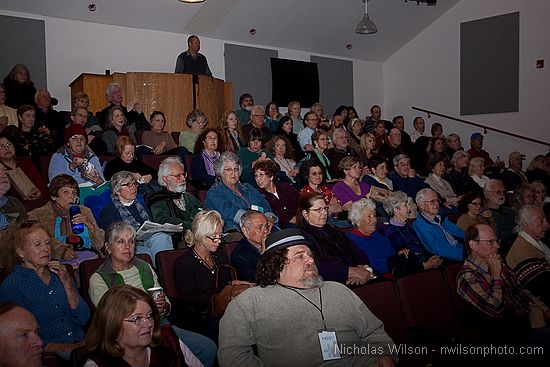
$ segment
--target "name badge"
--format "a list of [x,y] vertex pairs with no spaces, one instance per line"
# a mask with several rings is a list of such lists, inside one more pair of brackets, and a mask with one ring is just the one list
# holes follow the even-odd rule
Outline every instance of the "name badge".
[[254,210],[258,211],[262,213],[264,213],[264,211],[263,207],[262,207],[255,205],[251,205],[251,209]]
[[320,346],[323,358],[324,361],[330,360],[341,359],[340,351],[337,346],[336,331],[323,330],[318,332],[319,342],[320,340]]

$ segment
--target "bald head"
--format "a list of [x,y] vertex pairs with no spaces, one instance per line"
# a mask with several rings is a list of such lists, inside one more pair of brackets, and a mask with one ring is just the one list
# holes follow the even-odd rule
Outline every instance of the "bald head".
[[0,303],[0,367],[37,367],[41,366],[42,341],[38,335],[38,326],[34,316],[28,311],[20,307],[10,303]]

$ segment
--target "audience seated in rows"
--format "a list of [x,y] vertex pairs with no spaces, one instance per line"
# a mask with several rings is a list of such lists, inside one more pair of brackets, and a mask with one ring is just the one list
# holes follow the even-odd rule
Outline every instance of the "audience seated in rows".
[[355,285],[364,284],[376,276],[368,266],[369,262],[367,255],[360,250],[353,242],[349,240],[344,232],[337,228],[327,224],[328,212],[328,208],[323,195],[313,193],[303,195],[300,199],[300,205],[298,215],[298,228],[312,241],[315,246],[314,250],[318,257],[319,274],[327,281],[336,281],[342,283]]
[[247,125],[250,121],[250,117],[252,106],[254,105],[254,101],[252,95],[248,93],[243,93],[239,98],[239,109],[235,111],[237,117],[240,125]]
[[[65,174],[61,174],[54,177],[49,184],[49,193],[50,199],[44,206],[35,209],[27,213],[28,219],[33,220],[40,221],[41,225],[45,228],[50,236],[50,245],[53,247],[60,247],[64,249],[61,258],[73,258],[75,255],[73,249],[84,250],[93,250],[101,255],[104,244],[104,231],[98,225],[92,214],[91,210],[83,205],[79,205],[80,213],[72,217],[69,212],[70,205],[74,203],[78,203],[79,189],[77,182],[73,177]],[[83,231],[80,233],[73,233],[72,224],[83,224]]]
[[204,204],[205,208],[216,210],[220,213],[224,221],[224,232],[238,229],[238,225],[240,218],[245,211],[249,209],[253,209],[263,212],[273,224],[278,222],[278,218],[271,208],[265,197],[258,192],[251,184],[239,182],[240,176],[242,172],[242,164],[240,159],[233,153],[225,151],[215,163],[214,168],[217,176],[220,180],[214,184],[208,192]]
[[31,312],[37,320],[39,328],[39,335],[44,343],[44,351],[56,353],[67,361],[72,350],[83,345],[85,334],[84,329],[89,317],[89,308],[78,292],[73,279],[69,274],[65,266],[56,260],[52,260],[49,234],[42,225],[34,221],[27,221],[13,228],[11,232],[7,234],[2,249],[1,257],[9,274],[0,285],[0,301],[8,301],[13,302]]
[[[22,200],[33,201],[41,199],[46,199],[48,196],[48,191],[41,174],[31,160],[27,158],[20,158],[15,155],[15,146],[8,136],[2,134],[0,137],[0,164],[4,166],[8,174],[12,171],[19,171],[17,174],[25,175],[34,186],[31,191],[24,187],[18,187],[17,184],[22,184],[24,183],[18,180],[13,180],[13,184],[10,190],[7,194]],[[19,192],[23,193],[28,192],[29,194],[23,196]]]
[[226,110],[223,115],[220,124],[220,130],[225,142],[225,149],[230,152],[237,153],[239,149],[246,145],[244,143],[242,140],[241,125],[239,121],[235,112],[231,110]]
[[278,224],[279,228],[292,227],[296,225],[296,212],[298,208],[298,203],[299,195],[296,189],[288,183],[279,179],[276,175],[279,169],[276,163],[269,159],[257,162],[253,167],[253,171],[258,190],[266,199],[273,211],[279,219]]
[[41,88],[36,92],[35,99],[35,125],[49,133],[53,141],[55,150],[56,149],[63,145],[65,122],[61,114],[52,108],[52,100],[49,91],[45,88]]
[[407,220],[410,219],[414,205],[404,192],[397,191],[390,193],[383,203],[386,213],[391,217],[388,222],[383,222],[378,231],[385,237],[388,238],[397,256],[393,258],[391,263],[389,264],[390,270],[394,275],[403,275],[419,271],[432,269],[440,266],[443,260],[440,256],[429,253],[412,227],[407,224]]
[[[99,307],[100,302],[108,290],[118,285],[125,284],[142,291],[146,291],[151,288],[160,286],[156,273],[147,262],[135,256],[136,232],[132,226],[123,222],[115,222],[109,226],[106,235],[105,248],[107,255],[107,259],[91,276],[89,282],[89,293],[92,303],[99,309],[95,312],[100,312]],[[192,332],[173,326],[176,336],[207,366],[212,366],[215,358],[216,348],[215,344],[207,338]],[[176,313],[180,310],[173,310],[171,303],[163,292],[154,299],[155,307],[161,316],[161,325],[169,325],[166,318],[172,311]]]
[[140,143],[151,148],[151,153],[156,155],[163,154],[169,154],[173,155],[178,154],[178,146],[174,141],[171,134],[163,130],[165,129],[166,119],[164,113],[160,111],[153,111],[150,116],[149,121],[151,126],[151,130],[144,131]]
[[162,189],[146,196],[146,200],[151,210],[153,220],[158,223],[182,224],[183,231],[190,229],[194,217],[203,207],[196,197],[186,191],[186,173],[179,157],[173,156],[165,159],[161,162],[158,172],[158,183]]
[[339,162],[339,170],[344,173],[345,176],[343,180],[335,184],[332,190],[335,196],[342,205],[343,210],[349,211],[353,203],[366,196],[369,194],[371,188],[369,184],[360,180],[362,172],[362,164],[357,157],[350,156],[346,156]]
[[323,184],[324,180],[324,168],[318,160],[311,159],[303,162],[300,167],[300,176],[303,186],[299,193],[300,198],[306,194],[313,193],[323,195],[326,205],[328,206],[329,224],[333,218],[339,216],[343,211],[342,206],[330,188]]
[[297,178],[299,170],[296,166],[296,157],[291,142],[284,136],[280,135],[276,135],[266,144],[266,148],[273,156],[272,160],[278,165],[278,170],[285,175],[288,180],[294,185],[298,185]]
[[[139,190],[142,194],[158,188],[154,182],[157,177],[157,173],[155,169],[145,164],[140,160],[136,158],[136,147],[133,141],[128,136],[124,135],[119,137],[118,137],[115,143],[115,158],[105,163],[104,174],[106,180],[110,180],[115,173],[122,171],[128,171],[133,173],[136,180],[140,185]],[[148,185],[154,186],[146,190],[143,185]]]
[[221,246],[224,222],[219,213],[213,210],[199,212],[194,218],[191,229],[186,232],[185,237],[186,243],[192,248],[180,256],[176,261],[174,269],[174,277],[178,291],[181,296],[183,302],[179,311],[179,316],[182,320],[182,326],[186,329],[205,335],[217,342],[219,318],[210,315],[210,303],[212,296],[220,292],[226,284],[251,284],[245,281],[232,279],[230,272],[218,267],[230,264],[225,252]]
[[457,150],[452,156],[450,160],[452,167],[442,176],[450,185],[455,195],[461,196],[471,191],[477,191],[478,193],[482,193],[482,187],[476,185],[469,172],[468,167],[470,163],[469,155],[462,150]]
[[125,365],[136,366],[144,363],[148,365],[183,365],[197,367],[204,365],[193,353],[188,346],[178,339],[176,334],[169,324],[162,324],[162,318],[153,299],[143,290],[127,285],[122,284],[111,288],[100,301],[86,337],[86,343],[81,353],[85,367],[95,367],[107,365]]
[[195,144],[199,135],[204,129],[208,123],[208,120],[206,116],[202,111],[198,110],[192,110],[187,116],[185,121],[186,125],[189,129],[182,131],[179,136],[179,146],[184,147],[187,151],[192,152],[194,151]]
[[214,128],[209,128],[202,131],[195,142],[194,151],[190,167],[190,172],[193,179],[191,183],[192,183],[194,187],[200,190],[208,190],[215,182],[216,176],[214,170],[214,163],[220,156],[220,151],[224,151],[224,146],[219,131]]
[[486,201],[486,209],[490,210],[491,214],[495,221],[498,230],[497,234],[501,240],[501,244],[508,250],[515,238],[514,229],[516,225],[516,213],[510,208],[504,205],[506,200],[504,184],[500,180],[492,179],[487,182],[484,188],[484,194]]
[[4,129],[4,134],[14,143],[16,155],[21,158],[30,156],[37,167],[40,165],[39,161],[41,156],[51,155],[55,150],[54,138],[51,132],[46,128],[39,125],[35,124],[35,109],[32,105],[20,105],[17,111],[19,122],[18,126],[10,125]]
[[66,174],[73,177],[81,187],[97,186],[103,184],[105,181],[102,168],[98,158],[87,146],[87,135],[83,126],[77,124],[73,124],[65,129],[64,136],[65,145],[58,150],[52,157],[49,165],[48,174],[50,182],[56,176],[60,174]]
[[352,156],[356,157],[355,151],[352,150],[349,146],[349,137],[347,131],[340,127],[339,128],[335,128],[332,134],[332,139],[333,147],[329,148],[324,152],[328,160],[328,169],[330,173],[330,178],[343,178],[344,176],[342,171],[340,170],[339,165],[340,163],[345,157]]
[[550,305],[550,291],[547,284],[550,280],[550,248],[542,241],[548,228],[548,224],[544,212],[540,208],[530,205],[526,205],[519,210],[518,217],[518,235],[512,246],[506,256],[506,262],[517,276],[519,283],[536,296],[540,298],[546,305]]
[[134,144],[138,144],[135,136],[136,130],[135,124],[130,124],[125,116],[123,108],[118,106],[114,106],[106,112],[106,128],[102,135],[102,139],[105,143],[107,147],[107,153],[113,155],[115,152],[117,139],[122,136],[128,136]]
[[[277,134],[284,137],[288,139],[294,151],[296,160],[298,161],[304,157],[304,153],[301,147],[296,134],[293,131],[293,123],[291,118],[287,116],[283,116],[279,121],[278,126],[276,133]],[[314,142],[312,136],[312,144]]]
[[6,100],[5,104],[10,107],[16,109],[23,105],[33,105],[36,92],[36,89],[31,78],[30,72],[27,66],[23,64],[16,64],[10,71],[3,80],[3,84],[6,94]]
[[314,148],[313,152],[306,154],[304,161],[312,160],[316,160],[320,164],[323,169],[326,180],[332,182],[336,181],[336,178],[332,176],[330,168],[331,162],[326,153],[330,145],[329,135],[324,130],[320,130],[315,131],[311,138],[313,143]]
[[252,107],[250,117],[250,123],[246,124],[241,127],[242,140],[245,145],[249,145],[251,138],[251,131],[254,129],[259,129],[264,137],[263,141],[265,142],[271,139],[272,135],[272,131],[265,124],[265,112],[263,106],[256,105]]
[[[98,223],[101,228],[105,230],[114,222],[123,221],[131,226],[137,231],[144,222],[152,220],[152,216],[148,207],[137,199],[137,181],[133,173],[126,171],[119,171],[112,177],[110,182],[111,194],[111,202],[103,207],[101,211]],[[145,253],[149,255],[154,263],[156,254],[160,251],[173,249],[172,240],[169,234],[162,232],[155,232],[149,238],[137,239],[136,248],[136,253]]]
[[16,109],[9,106],[5,104],[6,102],[6,91],[4,86],[0,83],[0,132],[8,125],[18,125],[17,113]]
[[459,211],[463,214],[457,219],[456,225],[464,231],[473,224],[486,224],[491,226],[495,233],[498,233],[498,227],[491,211],[485,208],[483,195],[476,191],[472,191],[464,195],[464,196],[459,205]]
[[440,204],[439,199],[436,192],[429,188],[419,190],[416,196],[416,202],[420,210],[419,215],[412,225],[418,236],[428,251],[433,254],[449,260],[460,261],[464,260],[464,251],[463,242],[464,232],[453,223],[446,217],[439,216]]
[[254,282],[256,278],[256,269],[262,253],[265,251],[265,241],[270,233],[272,228],[264,214],[255,210],[248,210],[241,216],[240,225],[243,236],[231,254],[230,263],[236,270],[238,279],[247,281]]
[[517,280],[510,267],[503,262],[498,254],[499,244],[498,238],[489,225],[477,224],[468,228],[465,234],[465,241],[468,251],[468,256],[458,276],[457,282],[459,295],[486,315],[485,322],[481,323],[482,329],[487,334],[486,342],[498,344],[504,343],[508,344],[524,343],[529,340],[548,343],[550,334],[545,320],[550,320],[550,312],[547,306],[522,286]]
[[[134,129],[139,130],[149,130],[146,117],[143,112],[143,108],[140,102],[136,101],[133,105],[131,111],[123,105],[123,92],[121,86],[115,82],[110,82],[106,88],[105,93],[107,101],[110,104],[98,113],[98,117],[102,130],[106,132],[110,129],[113,121],[110,111],[116,106],[124,116],[126,125],[126,123]],[[121,130],[118,126],[116,129]],[[116,140],[116,138],[112,139],[112,141]],[[113,150],[109,150],[111,153]]]
[[273,158],[270,152],[265,149],[266,136],[262,130],[257,128],[252,128],[249,133],[247,146],[240,149],[237,154],[242,163],[241,181],[242,181],[251,185],[256,186],[256,183],[253,176],[253,167],[255,163],[268,159],[272,159]]
[[414,169],[411,168],[410,159],[406,154],[401,154],[394,157],[393,164],[394,162],[394,170],[389,173],[388,177],[392,182],[394,191],[402,191],[406,193],[408,197],[415,198],[417,194],[421,189],[429,187],[416,173]]

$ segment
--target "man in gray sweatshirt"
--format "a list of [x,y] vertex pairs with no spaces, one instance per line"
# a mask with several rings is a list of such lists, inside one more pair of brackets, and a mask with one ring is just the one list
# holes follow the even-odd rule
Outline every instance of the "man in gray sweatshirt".
[[[230,303],[220,323],[218,359],[221,366],[367,366],[371,365],[391,367],[396,365],[397,357],[391,353],[393,342],[384,330],[382,322],[374,316],[361,300],[344,285],[334,282],[324,282],[318,274],[311,243],[298,229],[287,229],[271,234],[266,241],[266,249],[262,256],[258,267],[256,281],[259,286],[251,288],[242,293]],[[252,345],[257,346],[257,354],[253,350]]]

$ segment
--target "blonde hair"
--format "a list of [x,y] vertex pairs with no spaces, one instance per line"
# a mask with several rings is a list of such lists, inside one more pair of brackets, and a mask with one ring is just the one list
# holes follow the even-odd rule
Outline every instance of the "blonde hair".
[[202,210],[196,214],[194,218],[192,223],[191,230],[187,230],[184,237],[187,246],[191,247],[198,243],[202,242],[208,236],[213,235],[219,225],[223,228],[224,222],[220,215],[221,214],[214,210]]

